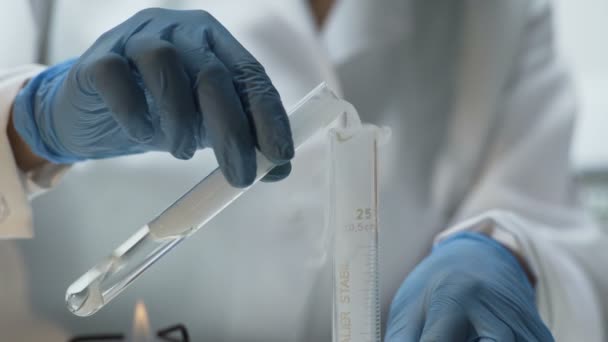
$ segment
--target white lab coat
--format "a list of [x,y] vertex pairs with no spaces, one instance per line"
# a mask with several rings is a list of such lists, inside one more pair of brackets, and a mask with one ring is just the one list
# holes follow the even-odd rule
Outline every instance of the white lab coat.
[[[339,1],[322,34],[317,34],[303,1],[122,1],[84,2],[65,0],[57,2],[47,40],[51,63],[81,53],[98,35],[143,7],[208,8],[264,64],[288,107],[320,81],[328,81],[358,108],[363,120],[392,127],[393,137],[381,155],[380,266],[384,314],[397,287],[410,270],[428,253],[433,241],[445,228],[483,231],[515,250],[527,261],[537,278],[537,301],[541,314],[559,341],[607,341],[608,278],[606,274],[608,237],[593,225],[573,202],[568,169],[568,149],[575,105],[569,81],[553,47],[550,7],[545,0],[498,1],[358,0]],[[90,319],[72,317],[63,307],[63,294],[67,285],[211,170],[215,164],[208,150],[185,162],[157,153],[80,164],[73,167],[59,187],[33,201],[36,239],[17,243],[23,261],[2,259],[0,274],[15,283],[0,290],[4,294],[27,286],[27,295],[0,306],[0,312],[19,307],[24,321],[32,313],[69,333],[128,330],[134,300],[142,297],[149,307],[152,323],[157,329],[180,321],[188,326],[196,341],[329,341],[331,318],[331,265],[323,219],[326,192],[323,135],[297,155],[292,176],[280,183],[261,185],[251,190],[106,308]],[[36,44],[25,2],[10,2],[10,26],[3,26],[3,36],[3,65],[9,67],[31,61],[22,49],[26,41]],[[49,185],[47,171],[23,177],[27,188]],[[20,82],[4,77],[2,103],[11,103],[10,91]],[[14,171],[0,174],[0,184],[14,184]],[[18,275],[19,261],[26,265],[27,275]],[[20,197],[0,187],[8,199]],[[5,223],[0,221],[0,229],[16,229]],[[16,243],[4,242],[10,252]],[[10,166],[10,156],[0,162]]]

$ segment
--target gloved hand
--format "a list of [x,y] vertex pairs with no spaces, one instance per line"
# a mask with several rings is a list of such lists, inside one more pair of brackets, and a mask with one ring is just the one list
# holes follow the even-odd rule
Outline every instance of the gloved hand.
[[150,151],[167,151],[181,159],[190,159],[198,148],[211,147],[226,178],[234,186],[247,186],[254,180],[256,171],[255,154],[256,147],[270,160],[279,165],[266,179],[275,180],[286,177],[292,167],[288,162],[295,154],[288,119],[279,95],[262,66],[215,18],[203,11],[178,11],[162,9],[145,9],[104,34],[78,59],[51,67],[30,81],[17,97],[13,111],[15,129],[36,154],[52,162],[69,163],[85,159],[103,158]]
[[553,341],[552,335],[542,321],[535,306],[535,292],[521,266],[511,252],[489,237],[474,233],[460,233],[437,245],[432,252],[406,279],[394,298],[389,315],[386,337],[386,342],[434,341],[438,342],[493,341],[501,342],[518,341]]

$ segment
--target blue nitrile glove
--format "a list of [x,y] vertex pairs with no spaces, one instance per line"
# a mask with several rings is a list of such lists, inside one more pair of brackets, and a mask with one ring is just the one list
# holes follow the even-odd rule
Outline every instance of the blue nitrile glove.
[[291,168],[288,162],[295,154],[288,119],[279,95],[262,66],[215,18],[203,11],[180,11],[161,9],[145,9],[101,36],[80,58],[51,67],[30,81],[16,99],[13,113],[15,128],[36,154],[52,162],[65,163],[151,151],[167,151],[181,159],[190,159],[198,148],[212,147],[225,177],[235,186],[246,186],[253,182],[256,170],[255,151],[256,147],[270,160],[280,166],[265,179],[276,180],[287,176]]
[[391,307],[385,341],[390,342],[444,341],[455,342],[482,341],[512,342],[517,341],[553,341],[552,335],[541,319],[535,305],[535,292],[517,259],[504,247],[490,238],[476,233],[460,233],[435,246],[430,256],[423,260],[406,279],[396,294]]

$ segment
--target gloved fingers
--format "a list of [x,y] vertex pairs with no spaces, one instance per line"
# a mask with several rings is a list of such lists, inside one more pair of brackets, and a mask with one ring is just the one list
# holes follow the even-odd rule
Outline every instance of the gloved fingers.
[[432,297],[427,310],[425,322],[420,339],[421,342],[446,342],[467,341],[471,328],[467,313],[461,304],[444,294]]
[[140,143],[145,143],[152,139],[154,132],[154,128],[148,117],[148,108],[143,90],[140,88],[132,74],[127,60],[115,53],[109,53],[85,67],[86,77],[92,79],[92,84],[106,105],[110,110],[114,118],[118,124],[130,138]]
[[482,309],[480,304],[480,308],[473,310],[471,316],[471,323],[478,337],[478,341],[485,341],[516,342],[516,337],[510,326],[499,318],[491,311],[483,308]]
[[421,322],[399,322],[389,326],[384,339],[384,342],[418,342],[422,328]]
[[274,168],[264,176],[261,180],[261,181],[266,182],[274,182],[279,181],[287,177],[290,173],[292,169],[292,166],[290,162],[277,166]]
[[518,331],[520,331],[522,336],[521,335],[520,339],[541,341],[554,341],[554,337],[549,329],[545,324],[539,314],[534,303],[533,306],[527,310],[529,314],[525,315],[518,315],[522,318],[516,323],[520,326],[519,327]]
[[247,187],[254,181],[256,174],[256,166],[255,143],[251,128],[236,91],[230,72],[218,58],[209,51],[205,56],[196,83],[196,87],[199,104],[203,117],[203,129],[206,133],[213,148],[219,165],[225,177],[234,187]]
[[186,72],[175,47],[169,42],[153,37],[136,35],[127,42],[125,48],[125,54],[133,62],[142,78],[145,86],[150,93],[159,111],[161,129],[169,145],[168,149],[177,159],[190,159],[197,149],[200,120],[197,110],[190,80]]
[[241,100],[248,115],[252,119],[257,143],[260,150],[269,160],[277,164],[282,164],[292,159],[295,153],[289,121],[278,92],[274,87],[260,64],[256,62],[245,62],[235,67],[233,71],[234,79]]
[[424,314],[425,310],[421,299],[410,302],[411,301],[403,301],[403,296],[397,294],[394,299],[390,309],[385,336],[385,342],[418,342],[424,325]]
[[[533,304],[527,304],[521,303],[517,304],[509,303],[511,300],[501,303],[506,297],[492,299],[491,305],[482,300],[476,304],[480,307],[472,311],[471,318],[472,323],[479,336],[484,336],[496,339],[498,341],[553,341],[554,339],[551,333],[542,320]],[[482,293],[479,293],[481,298],[488,297]]]
[[252,121],[258,146],[261,152],[271,161],[277,164],[282,164],[292,159],[294,155],[294,147],[288,118],[279,94],[262,66],[221,24],[211,17],[216,23],[208,33],[211,42],[210,46],[215,54],[224,64],[231,73],[238,94],[242,102],[245,111]]

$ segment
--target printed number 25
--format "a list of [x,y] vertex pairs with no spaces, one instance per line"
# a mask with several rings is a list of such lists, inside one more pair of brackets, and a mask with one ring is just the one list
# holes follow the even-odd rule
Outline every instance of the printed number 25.
[[372,213],[371,208],[364,208],[366,209],[359,208],[361,209],[356,209],[356,212],[357,220],[362,220],[371,219],[372,217]]

